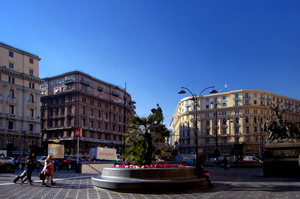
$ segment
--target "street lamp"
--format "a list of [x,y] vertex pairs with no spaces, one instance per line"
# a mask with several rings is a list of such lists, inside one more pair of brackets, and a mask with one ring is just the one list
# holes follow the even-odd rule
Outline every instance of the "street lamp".
[[[195,150],[196,160],[196,164],[197,172],[199,168],[199,164],[198,149],[198,137],[197,120],[197,111],[198,99],[196,94],[192,93],[193,92],[189,89],[185,87],[181,87],[181,90],[177,93],[180,94],[185,94],[186,92],[185,90],[189,91],[192,96],[192,100],[194,101],[194,119],[195,123],[194,128],[196,142],[195,140],[196,147]],[[211,86],[206,88],[201,91],[199,96],[206,90],[212,88],[214,88],[214,86]],[[213,90],[212,89],[211,93],[215,93],[217,91]]]

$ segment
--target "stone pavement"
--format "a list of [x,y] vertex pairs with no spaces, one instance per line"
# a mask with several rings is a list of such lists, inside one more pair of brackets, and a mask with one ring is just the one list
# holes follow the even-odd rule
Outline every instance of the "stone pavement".
[[215,186],[211,188],[205,187],[196,190],[180,191],[176,191],[165,193],[121,193],[113,191],[109,191],[102,189],[96,189],[92,186],[90,178],[94,174],[80,174],[73,171],[68,172],[64,171],[56,172],[54,178],[57,184],[49,188],[41,185],[41,182],[38,178],[38,172],[34,171],[33,174],[34,185],[30,185],[26,182],[22,187],[19,183],[15,184],[11,182],[15,175],[21,171],[16,170],[16,173],[0,173],[0,199],[44,199],[53,198],[72,199],[76,198],[81,199],[89,198],[112,199],[120,198],[121,199],[163,199],[174,198],[178,199],[195,198],[220,198],[225,199],[246,198],[289,198],[300,198],[300,178],[264,178],[261,168],[242,169],[242,168],[226,170],[215,167],[207,167],[205,169],[210,171],[211,179]]

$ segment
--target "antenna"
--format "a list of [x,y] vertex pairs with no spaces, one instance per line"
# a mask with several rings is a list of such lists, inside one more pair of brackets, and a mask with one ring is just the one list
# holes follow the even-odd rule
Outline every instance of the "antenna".
[[225,84],[225,92],[227,92],[227,84]]

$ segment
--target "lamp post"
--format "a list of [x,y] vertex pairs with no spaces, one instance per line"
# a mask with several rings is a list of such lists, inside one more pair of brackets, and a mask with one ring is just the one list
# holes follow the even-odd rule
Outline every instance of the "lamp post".
[[[196,164],[197,172],[199,168],[199,164],[198,149],[198,137],[197,120],[197,108],[198,102],[197,95],[195,94],[189,89],[185,87],[181,87],[181,90],[177,93],[180,94],[185,94],[186,92],[185,90],[189,91],[192,96],[192,100],[194,101],[194,123],[195,121],[194,128],[196,142],[195,140],[196,147],[195,150],[196,160]],[[214,86],[211,86],[206,88],[200,92],[200,96],[206,90],[212,88],[214,88]],[[215,92],[215,90],[214,90],[210,93]]]

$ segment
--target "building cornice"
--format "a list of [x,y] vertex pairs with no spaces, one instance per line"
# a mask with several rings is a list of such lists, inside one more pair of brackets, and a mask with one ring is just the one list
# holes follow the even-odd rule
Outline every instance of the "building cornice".
[[36,55],[33,54],[22,50],[16,48],[6,44],[0,42],[0,46],[9,50],[25,55],[31,57],[40,61],[42,59]]
[[14,77],[26,80],[36,83],[41,84],[43,82],[40,78],[33,76],[23,73],[20,73],[13,70],[7,69],[7,68],[3,66],[1,67],[0,68],[0,72],[4,74],[9,75],[13,77]]

